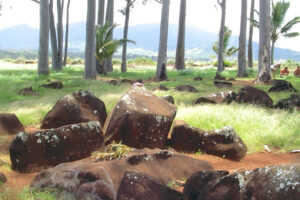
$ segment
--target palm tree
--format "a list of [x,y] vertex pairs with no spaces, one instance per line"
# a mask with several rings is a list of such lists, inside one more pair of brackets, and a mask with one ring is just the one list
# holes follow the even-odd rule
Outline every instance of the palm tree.
[[[238,49],[237,48],[233,46],[228,49],[229,42],[232,32],[226,25],[224,28],[223,46],[222,55],[223,55],[222,59],[222,63],[224,63],[224,59],[227,57],[229,57],[237,53]],[[220,42],[216,41],[213,46],[214,53],[215,52],[218,56],[219,50],[219,43]]]
[[223,59],[223,51],[221,50],[225,49],[223,47],[224,44],[223,43],[224,39],[225,27],[226,7],[226,0],[219,0],[217,1],[220,6],[222,11],[221,18],[221,24],[219,34],[219,38],[218,59],[218,65],[217,72],[220,72],[224,70]]
[[272,7],[271,22],[270,20],[271,26],[271,64],[275,63],[274,62],[274,47],[277,40],[282,36],[288,38],[290,38],[295,37],[299,35],[299,32],[290,32],[293,26],[300,22],[300,16],[294,17],[294,18],[283,25],[286,13],[290,6],[290,2],[281,1],[277,2],[276,1],[276,5],[272,0]]
[[[253,27],[254,27],[252,23],[250,23],[249,30],[248,48],[248,66],[249,68],[253,68],[253,49],[252,45],[253,37]],[[250,17],[250,21],[253,21],[254,17],[254,12],[255,0],[251,0]]]
[[175,66],[177,70],[180,70],[185,69],[185,28],[186,10],[186,0],[181,0],[180,9],[179,26],[178,31],[177,46],[176,51]]
[[96,41],[96,48],[95,55],[98,62],[100,66],[100,70],[102,74],[106,75],[106,70],[104,66],[104,60],[108,58],[113,56],[113,54],[117,51],[118,47],[122,46],[125,42],[128,42],[135,43],[134,41],[121,39],[120,40],[112,39],[111,38],[114,28],[118,25],[110,25],[110,23],[106,23],[102,26],[98,26],[97,24],[95,31]]
[[247,23],[247,0],[242,0],[241,13],[240,30],[239,41],[238,60],[238,76],[243,77],[247,75],[246,72],[246,33],[247,27],[246,29]]

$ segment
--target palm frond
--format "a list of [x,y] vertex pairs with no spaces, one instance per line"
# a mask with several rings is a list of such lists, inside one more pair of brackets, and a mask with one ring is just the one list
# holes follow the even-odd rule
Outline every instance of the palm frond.
[[259,22],[256,20],[254,19],[250,19],[249,17],[249,20],[252,26],[253,25],[255,28],[259,28]]
[[292,32],[290,33],[284,34],[283,36],[287,38],[291,38],[299,36],[299,32]]
[[231,56],[237,53],[238,50],[239,49],[233,46],[229,48],[226,52],[226,56],[230,57]]
[[289,31],[294,25],[300,23],[300,16],[298,16],[294,18],[288,22],[281,28],[280,33],[285,33]]

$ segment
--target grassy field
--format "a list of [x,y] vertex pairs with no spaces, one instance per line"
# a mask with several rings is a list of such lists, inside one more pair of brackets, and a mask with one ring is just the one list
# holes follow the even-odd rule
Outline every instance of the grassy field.
[[[156,95],[161,96],[167,94],[172,95],[178,108],[178,112],[176,119],[184,120],[190,124],[201,129],[218,129],[224,126],[232,126],[241,136],[247,145],[250,153],[263,150],[263,145],[269,145],[270,148],[282,151],[288,151],[300,147],[300,111],[291,112],[279,110],[272,110],[264,108],[258,106],[233,104],[229,105],[200,105],[193,108],[191,104],[194,99],[201,96],[216,92],[225,91],[215,87],[212,80],[215,74],[215,68],[207,67],[203,67],[199,68],[191,67],[186,70],[178,72],[168,68],[168,76],[169,80],[159,83],[146,80],[155,76],[155,67],[141,67],[129,68],[127,73],[121,73],[118,67],[106,77],[98,77],[98,79],[93,81],[86,81],[82,79],[83,75],[83,66],[65,67],[62,72],[51,72],[51,76],[38,76],[35,70],[31,69],[10,69],[0,70],[0,113],[10,112],[15,113],[25,126],[39,126],[42,119],[60,97],[80,89],[90,90],[98,97],[104,101],[108,112],[110,112],[122,94],[123,94],[130,88],[130,84],[123,84],[115,86],[109,85],[108,81],[112,79],[122,79],[124,78],[133,80],[142,79],[145,81],[145,86],[150,90],[160,84],[164,85],[171,90],[165,92],[161,91],[153,91]],[[47,83],[47,79],[54,80],[61,80],[64,84],[63,90],[45,89],[39,85]],[[175,87],[183,84],[188,84],[194,86],[200,93],[189,93],[174,91]],[[22,88],[32,86],[35,91],[40,94],[37,96],[24,96],[18,95],[18,91]],[[282,92],[280,93],[269,93],[275,104],[279,99],[289,97],[290,92]],[[299,92],[300,90],[300,78],[296,79],[291,75],[283,79],[290,81]],[[221,73],[228,78],[235,77],[237,71],[233,68]],[[241,80],[253,80],[256,74],[256,70],[248,70],[249,78],[244,78]],[[261,85],[255,86],[266,91],[271,86]],[[197,76],[201,76],[205,79],[199,82],[192,79]],[[237,91],[244,85],[235,85],[232,90]]]

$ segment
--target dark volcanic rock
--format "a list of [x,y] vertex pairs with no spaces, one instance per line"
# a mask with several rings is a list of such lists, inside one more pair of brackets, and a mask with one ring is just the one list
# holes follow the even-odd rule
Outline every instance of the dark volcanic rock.
[[229,172],[227,171],[221,171],[203,170],[205,171],[200,171],[195,173],[187,179],[187,180],[184,187],[183,194],[183,200],[197,200],[199,195],[199,194],[203,194],[206,186],[211,182],[216,180],[216,179],[220,178],[229,174]]
[[149,92],[145,87],[134,84],[131,90],[124,94],[115,107],[106,121],[104,129],[106,145],[107,144],[113,141],[117,142],[121,141],[128,146],[138,148],[163,148],[166,139],[176,113],[176,107],[162,99]]
[[20,92],[17,92],[21,95],[26,96],[34,96],[39,94],[37,93],[34,91],[33,91],[32,87],[26,87],[28,88],[24,88],[18,91]]
[[292,85],[290,82],[283,80],[274,80],[274,86],[269,89],[268,92],[279,92],[284,91],[297,92],[297,91]]
[[1,185],[2,184],[7,182],[7,177],[5,176],[6,175],[0,172],[0,187]]
[[40,86],[46,88],[58,89],[62,89],[63,87],[63,83],[59,81],[54,81],[56,82],[52,82],[48,84],[44,84]]
[[283,99],[279,100],[277,104],[272,107],[272,108],[279,109],[287,109],[289,110],[300,109],[300,95],[294,94],[293,94],[287,99]]
[[234,78],[229,78],[228,81],[236,81],[236,79]]
[[170,95],[166,95],[162,97],[161,98],[170,103],[172,104],[176,103],[174,101],[174,98]]
[[7,113],[0,113],[0,135],[7,134],[17,134],[19,132],[24,132],[24,128],[20,121],[19,120],[16,116],[15,114]]
[[227,92],[222,92],[208,95],[208,96],[198,98],[194,100],[192,104],[194,105],[204,103],[209,103],[214,104],[225,103],[229,104],[230,103],[236,99],[236,95],[235,92],[231,91]]
[[296,163],[294,164],[273,166],[269,166],[262,168],[256,169],[252,171],[247,175],[245,179],[244,188],[242,192],[242,199],[245,200],[261,199],[266,200],[300,200],[300,163]]
[[134,82],[132,80],[126,79],[121,79],[121,81],[119,82],[123,83],[127,83],[132,84]]
[[118,85],[118,81],[116,80],[110,80],[109,83],[111,85]]
[[90,91],[80,90],[73,93],[65,96],[58,100],[54,106],[46,115],[42,122],[41,128],[44,129],[57,128],[66,125],[80,123],[90,121],[99,121],[103,127],[107,116],[106,110],[104,102],[95,96]]
[[117,200],[126,200],[130,199],[135,200],[149,199],[154,200],[181,200],[183,195],[179,192],[170,188],[164,184],[159,181],[159,180],[147,175],[137,171],[127,171],[125,173],[119,188],[117,195]]
[[200,150],[205,153],[227,158],[235,160],[239,160],[245,156],[247,152],[247,147],[233,128],[229,127],[225,127],[221,130],[205,131],[193,127],[189,125],[183,121],[175,121],[171,135],[171,147],[178,151],[183,152],[196,152]]
[[168,88],[162,85],[160,85],[156,87],[152,90],[168,91]]
[[193,87],[194,86],[186,85],[179,85],[181,86],[177,86],[175,89],[175,90],[180,91],[190,92],[194,93],[198,93],[198,90]]
[[70,125],[55,129],[43,130],[30,134],[20,132],[12,142],[9,149],[13,169],[23,172],[35,171],[41,168],[52,166],[65,162],[68,162],[80,159],[89,156],[91,152],[102,145],[104,140],[100,122],[91,121],[86,123]]
[[199,76],[196,77],[192,80],[196,81],[200,81],[204,79],[203,78]]
[[[32,182],[31,186],[38,189],[49,188],[58,188],[61,190],[74,195],[74,199],[83,199],[90,198],[91,200],[102,199],[116,199],[116,192],[119,187],[125,172],[136,170],[142,173],[144,173],[158,180],[165,185],[171,181],[189,177],[194,173],[200,170],[211,170],[212,166],[207,162],[192,158],[181,154],[169,152],[167,153],[160,153],[160,151],[156,149],[152,150],[146,149],[141,150],[135,150],[129,154],[127,158],[118,159],[110,161],[94,162],[89,158],[69,163],[65,163],[45,171],[36,176]],[[144,191],[141,186],[141,191]]]
[[226,88],[231,87],[232,87],[232,83],[224,81],[214,81],[214,85],[219,88],[221,88],[228,87]]
[[218,73],[217,72],[214,78],[214,80],[225,80],[227,79]]
[[237,95],[236,100],[239,103],[246,103],[257,104],[262,106],[266,106],[268,107],[272,106],[273,102],[273,101],[267,93],[263,91],[253,87],[249,86],[246,86],[242,88]]

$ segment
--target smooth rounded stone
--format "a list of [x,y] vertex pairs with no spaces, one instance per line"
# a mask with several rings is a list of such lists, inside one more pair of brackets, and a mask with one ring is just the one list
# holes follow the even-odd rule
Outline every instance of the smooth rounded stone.
[[91,121],[99,121],[103,127],[107,116],[106,109],[104,102],[95,96],[92,92],[85,90],[79,90],[63,97],[58,100],[51,110],[47,113],[42,122],[41,129],[47,129],[56,128],[67,125],[81,123]]
[[170,188],[166,185],[162,183],[159,179],[156,179],[146,174],[136,171],[127,171],[125,173],[118,190],[117,196],[116,200],[126,200],[131,199],[140,200],[144,199],[159,200],[181,200],[183,195],[179,192]]
[[169,131],[176,114],[176,107],[151,93],[141,84],[134,84],[131,90],[124,94],[114,108],[106,121],[104,128],[105,138],[105,144],[109,144],[113,141],[118,142],[122,141],[122,143],[128,146],[140,149],[145,148],[163,148]]
[[199,91],[192,86],[188,85],[179,85],[181,86],[177,86],[175,89],[175,90],[183,92],[185,92],[198,93]]
[[230,104],[231,102],[236,100],[236,93],[232,91],[228,91],[230,92],[223,92],[211,94],[207,96],[201,97],[196,99],[191,103],[194,105],[204,103],[216,104],[225,103]]
[[19,90],[18,94],[20,95],[27,96],[35,96],[39,94],[34,91],[33,90],[31,86],[29,87],[27,87]]
[[231,88],[233,84],[231,82],[221,81],[214,81],[214,85],[219,88]]
[[198,76],[193,79],[195,81],[202,81],[204,79],[202,77]]
[[171,134],[171,147],[178,151],[183,152],[196,152],[200,150],[202,152],[230,159],[236,160],[240,160],[246,155],[247,151],[247,147],[239,136],[232,127],[225,127],[219,130],[206,131],[190,126],[186,122],[178,120],[174,122],[173,128]]
[[44,84],[40,86],[46,88],[58,89],[62,89],[63,87],[63,83],[60,81],[55,81],[48,84]]
[[244,86],[246,87],[241,88],[239,92],[237,93],[236,100],[239,103],[246,103],[255,104],[268,107],[272,106],[273,102],[273,101],[267,93],[263,91],[253,87],[249,86]]
[[2,184],[7,182],[7,178],[5,174],[1,172],[0,173],[0,187],[1,185]]
[[37,171],[41,169],[57,165],[64,162],[68,162],[81,159],[89,156],[92,151],[102,146],[104,140],[100,122],[91,121],[85,123],[69,125],[55,129],[42,130],[31,134],[20,132],[12,142],[9,149],[10,157],[13,169],[22,172],[30,172]]
[[16,134],[20,132],[24,132],[24,128],[23,126],[15,114],[11,113],[0,113],[0,135],[10,134],[11,135]]
[[274,86],[269,89],[268,92],[280,92],[284,91],[297,92],[297,91],[290,82],[283,80],[274,80]]
[[159,180],[160,185],[166,185],[171,181],[189,177],[194,173],[200,170],[213,170],[212,166],[208,162],[186,156],[175,152],[167,151],[162,151],[158,149],[133,149],[128,155],[128,156],[121,159],[117,159],[110,161],[93,162],[90,157],[82,160],[61,164],[53,168],[48,169],[42,172],[35,177],[30,186],[37,189],[46,189],[57,188],[59,191],[73,195],[73,199],[89,199],[93,200],[104,199],[115,199],[122,180],[126,171],[138,171],[141,173],[146,174],[154,179]]
[[166,96],[162,96],[161,98],[166,101],[172,104],[175,104],[174,98],[170,95],[164,95]]
[[160,85],[156,87],[152,90],[168,91],[169,89],[168,88],[162,85]]
[[272,106],[272,108],[279,109],[286,109],[291,111],[295,109],[300,110],[300,95],[295,94],[291,94],[289,98],[285,99],[280,99],[276,105]]

